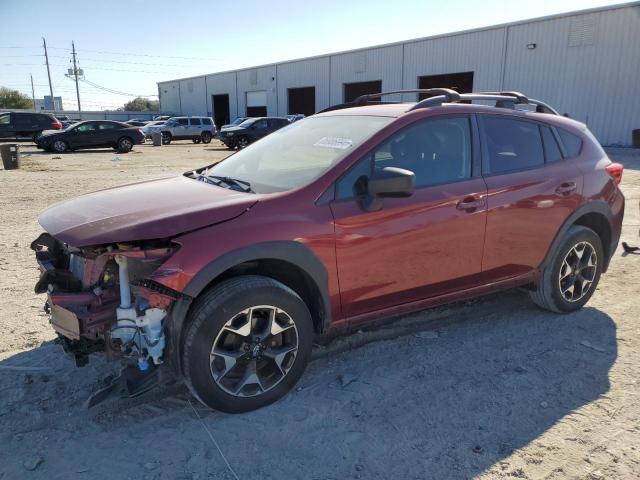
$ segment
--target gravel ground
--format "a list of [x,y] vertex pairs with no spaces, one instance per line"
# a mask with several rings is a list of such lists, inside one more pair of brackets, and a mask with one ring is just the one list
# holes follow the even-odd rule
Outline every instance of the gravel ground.
[[[78,370],[52,341],[54,335],[42,310],[43,298],[32,293],[38,274],[29,244],[38,234],[37,214],[52,203],[88,191],[179,172],[224,158],[228,152],[218,144],[202,145],[180,142],[157,149],[144,144],[125,156],[104,150],[60,155],[44,154],[25,143],[23,169],[0,173],[0,479],[107,479],[302,478],[306,479],[471,478],[628,479],[640,477],[640,272],[640,255],[622,255],[620,248],[588,307],[564,317],[533,308],[526,293],[518,290],[406,316],[381,329],[356,333],[319,349],[296,390],[274,405],[252,413],[232,416],[204,409],[180,387],[144,404],[113,403],[99,414],[88,412],[81,404],[116,367],[96,359]],[[609,155],[626,166],[623,182],[627,208],[622,240],[639,245],[640,150],[613,149]]]

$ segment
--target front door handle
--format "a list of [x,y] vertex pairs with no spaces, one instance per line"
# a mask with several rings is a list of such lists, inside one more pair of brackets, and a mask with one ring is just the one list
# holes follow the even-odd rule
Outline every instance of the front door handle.
[[483,207],[485,203],[484,199],[475,197],[474,196],[470,196],[463,199],[456,204],[456,208],[459,210],[463,210],[469,212],[474,211],[479,208]]
[[570,194],[575,191],[577,187],[575,182],[565,182],[558,186],[555,190],[557,194],[561,195],[566,196]]

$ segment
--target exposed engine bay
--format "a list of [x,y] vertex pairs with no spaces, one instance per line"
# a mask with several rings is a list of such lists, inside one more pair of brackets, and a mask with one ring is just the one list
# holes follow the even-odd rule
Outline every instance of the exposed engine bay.
[[74,357],[78,366],[87,364],[89,354],[103,351],[110,360],[120,359],[144,372],[164,362],[163,356],[166,345],[165,332],[165,320],[170,306],[181,294],[147,278],[179,247],[168,242],[152,241],[91,247],[79,249],[63,244],[47,233],[43,233],[30,245],[36,255],[41,272],[41,276],[35,287],[35,293],[47,293],[45,309],[50,315],[51,324],[58,334],[65,350]]

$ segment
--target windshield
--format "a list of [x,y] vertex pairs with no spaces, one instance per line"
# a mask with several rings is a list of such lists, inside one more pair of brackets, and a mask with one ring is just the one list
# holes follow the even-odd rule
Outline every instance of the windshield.
[[245,127],[245,128],[253,124],[256,120],[251,118],[243,121],[238,124],[239,127]]
[[394,118],[371,116],[328,116],[324,117],[312,117],[295,122],[280,129],[210,168],[202,174],[238,179],[250,184],[252,190],[258,193],[269,193],[289,190],[301,187],[316,179],[379,130],[391,122]]
[[177,121],[172,119],[168,120],[165,123],[166,126],[175,126],[177,125]]
[[232,125],[238,125],[246,121],[248,119],[244,118],[237,118],[233,123],[232,121]]

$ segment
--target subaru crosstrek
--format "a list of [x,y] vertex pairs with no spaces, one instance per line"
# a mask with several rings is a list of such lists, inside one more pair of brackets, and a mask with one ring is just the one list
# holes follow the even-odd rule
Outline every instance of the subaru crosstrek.
[[[619,241],[625,201],[618,187],[624,167],[611,161],[584,124],[559,115],[548,105],[513,92],[460,94],[444,88],[425,91],[430,97],[417,103],[383,103],[368,95],[288,125],[222,161],[178,176],[105,190],[53,205],[38,218],[45,231],[32,245],[43,273],[35,290],[47,294],[46,308],[65,348],[82,365],[90,353],[103,352],[111,359],[121,359],[139,378],[165,371],[177,374],[202,403],[227,412],[248,411],[274,402],[294,386],[308,363],[315,336],[331,330],[357,326],[378,318],[518,286],[528,288],[536,305],[556,313],[572,312],[582,307],[594,293]],[[473,104],[475,100],[494,101],[496,106]]]

